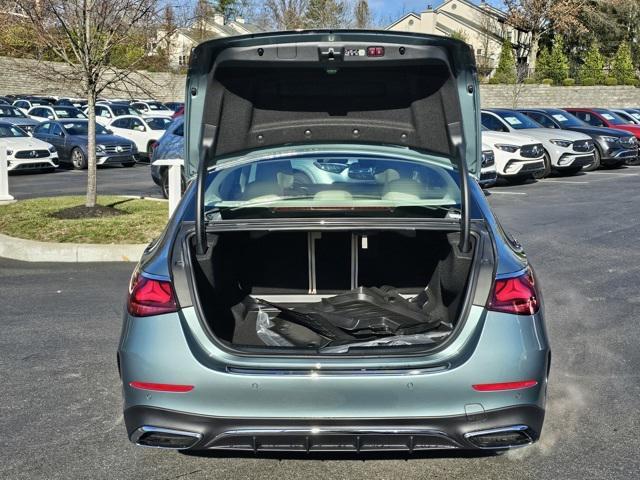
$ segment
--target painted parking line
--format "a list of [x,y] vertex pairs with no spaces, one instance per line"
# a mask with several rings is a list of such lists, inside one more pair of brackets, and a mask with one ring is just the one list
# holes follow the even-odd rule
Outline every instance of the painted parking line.
[[639,173],[635,173],[617,172],[603,172],[597,171],[599,172],[589,172],[589,175],[604,175],[625,176],[636,176],[640,175]]
[[528,195],[527,193],[521,192],[516,192],[502,191],[490,190],[490,194],[492,195],[496,194],[511,195]]
[[587,182],[563,180],[546,179],[539,183],[544,184],[552,183],[573,184],[588,184],[591,182]]

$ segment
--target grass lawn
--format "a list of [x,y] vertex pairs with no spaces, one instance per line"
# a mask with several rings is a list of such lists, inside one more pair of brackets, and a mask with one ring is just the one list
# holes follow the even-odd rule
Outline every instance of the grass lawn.
[[168,206],[166,202],[128,198],[117,196],[98,196],[98,202],[100,215],[89,219],[83,214],[84,196],[67,196],[24,200],[8,205],[0,206],[0,233],[15,237],[40,241],[57,242],[113,244],[122,243],[147,243],[160,234],[168,220]]

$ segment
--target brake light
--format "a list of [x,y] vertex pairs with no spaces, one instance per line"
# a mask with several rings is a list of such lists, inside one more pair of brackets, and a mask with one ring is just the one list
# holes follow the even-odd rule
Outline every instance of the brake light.
[[166,384],[155,383],[145,382],[133,381],[129,383],[131,387],[142,390],[157,391],[162,392],[181,393],[185,393],[190,391],[194,389],[194,386],[190,385]]
[[539,383],[535,380],[525,380],[527,381],[507,382],[487,384],[476,384],[471,386],[474,390],[483,392],[498,391],[514,390],[530,388],[535,386]]
[[142,317],[157,315],[175,312],[179,309],[177,303],[171,282],[152,279],[141,275],[136,271],[133,275],[131,281],[127,306],[129,314],[133,316]]
[[538,312],[540,304],[540,300],[535,285],[535,278],[531,269],[528,269],[526,273],[522,275],[510,278],[496,279],[494,283],[492,294],[487,308],[492,311],[522,315],[532,315]]

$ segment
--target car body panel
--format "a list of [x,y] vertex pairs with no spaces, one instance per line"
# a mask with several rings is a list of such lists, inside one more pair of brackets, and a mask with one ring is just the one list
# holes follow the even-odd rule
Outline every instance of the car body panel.
[[[86,122],[86,120],[72,120],[68,121],[63,120],[44,122],[37,127],[34,136],[55,146],[58,150],[59,156],[61,161],[69,162],[71,156],[71,152],[76,148],[81,149],[84,154],[87,155],[88,140],[87,135],[72,135],[65,129],[64,124],[69,123]],[[96,145],[103,145],[114,146],[113,150],[108,153],[97,151],[97,164],[100,165],[110,163],[127,163],[134,162],[137,151],[133,142],[124,138],[113,135],[96,134]],[[50,131],[45,132],[47,125],[51,125]],[[118,146],[122,148],[118,152]]]
[[[149,145],[155,142],[163,136],[166,130],[153,130],[146,121],[160,117],[147,117],[146,119],[141,117],[128,115],[117,117],[109,122],[106,126],[116,135],[129,139],[136,144],[138,151],[146,154],[148,150]],[[122,122],[126,122],[127,126],[117,126]]]
[[[86,119],[87,117],[82,111],[74,107],[58,106],[37,106],[31,108],[27,113],[31,118],[39,122],[51,120],[68,119]],[[65,110],[72,116],[60,116],[57,111],[60,110]]]
[[498,145],[512,145],[520,147],[527,145],[541,145],[539,140],[527,135],[526,131],[522,133],[517,133],[511,132],[507,133],[488,130],[482,130],[482,141],[491,147],[494,153],[496,170],[499,176],[505,177],[522,175],[523,170],[530,173],[538,171],[543,168],[543,152],[541,151],[539,156],[532,158],[523,157],[518,151],[514,152],[508,152],[495,146]]
[[567,111],[590,124],[596,126],[603,126],[632,133],[636,138],[640,138],[640,125],[636,125],[628,123],[616,123],[621,121],[626,122],[610,110],[599,108],[588,109],[586,108],[566,108]]
[[[543,108],[531,109],[521,109],[519,111],[529,116],[539,123],[544,122],[545,128],[556,128],[574,131],[588,135],[593,139],[599,151],[601,158],[601,162],[605,164],[618,164],[622,159],[629,158],[635,159],[637,153],[636,149],[637,142],[633,136],[628,132],[606,127],[595,127],[575,117],[570,113],[560,109]],[[581,125],[565,125],[568,117],[581,123]],[[610,138],[617,138],[620,140],[616,142],[610,141]]]
[[[593,163],[594,158],[593,153],[593,146],[588,147],[588,150],[576,151],[574,145],[578,142],[587,142],[592,143],[591,137],[582,133],[566,130],[551,129],[542,127],[519,129],[514,127],[509,121],[521,123],[515,115],[523,115],[515,110],[499,109],[489,109],[482,112],[483,119],[485,115],[491,115],[510,131],[525,134],[537,140],[542,143],[550,159],[552,167],[559,170],[569,168],[581,167],[588,164]],[[571,142],[570,146],[563,146],[553,142],[553,140],[557,140]],[[531,122],[535,123],[532,119]]]
[[[32,169],[55,169],[58,165],[58,153],[54,150],[52,145],[43,141],[37,139],[30,136],[18,137],[11,137],[1,136],[0,140],[7,150],[8,170],[12,171]],[[0,128],[6,125],[12,124],[0,122]]]

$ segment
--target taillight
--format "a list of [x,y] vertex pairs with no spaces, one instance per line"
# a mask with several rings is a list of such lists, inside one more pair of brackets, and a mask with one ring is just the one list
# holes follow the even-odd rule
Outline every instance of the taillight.
[[526,273],[515,277],[496,279],[493,288],[492,295],[487,307],[489,310],[494,311],[519,315],[532,315],[538,312],[540,305],[540,299],[535,286],[535,278],[531,269],[528,269]]
[[129,314],[133,316],[143,317],[175,312],[179,309],[177,303],[171,282],[152,279],[139,274],[137,270],[133,275],[131,281],[127,306]]

